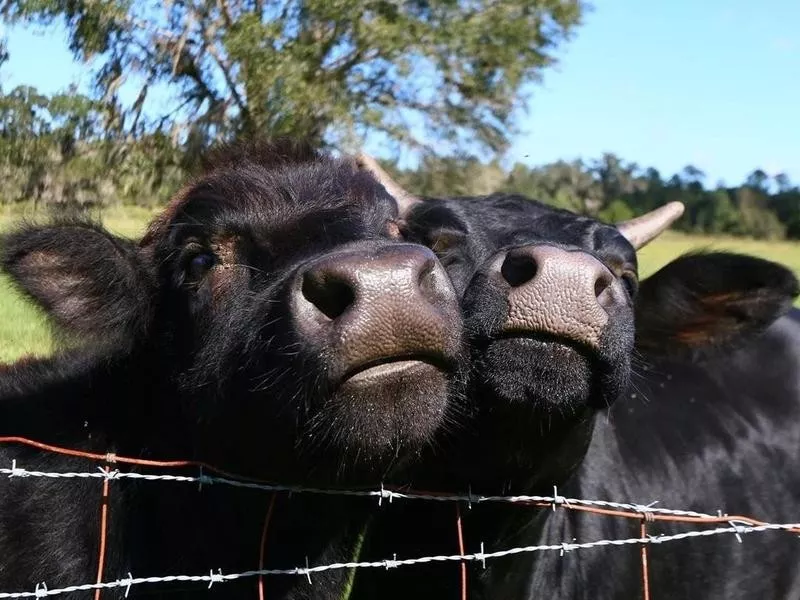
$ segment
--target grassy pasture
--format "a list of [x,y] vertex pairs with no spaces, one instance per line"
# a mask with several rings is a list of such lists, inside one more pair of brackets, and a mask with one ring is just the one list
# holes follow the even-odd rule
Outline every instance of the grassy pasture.
[[[752,240],[685,235],[669,231],[657,241],[640,251],[640,273],[643,278],[652,273],[682,253],[692,249],[727,249],[754,255],[780,262],[790,267],[800,276],[800,242],[768,242]],[[42,314],[16,292],[5,277],[0,276],[0,362],[8,362],[26,354],[42,355],[51,352],[52,346],[49,332]],[[147,223],[155,212],[147,209],[132,207],[106,209],[100,216],[104,224],[116,234],[135,238],[143,233]],[[18,210],[10,211],[0,211],[0,232],[7,231],[22,219],[32,219],[32,214]]]

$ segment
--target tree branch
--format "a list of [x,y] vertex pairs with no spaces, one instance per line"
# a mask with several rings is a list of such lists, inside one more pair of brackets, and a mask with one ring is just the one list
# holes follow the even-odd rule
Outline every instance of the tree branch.
[[250,113],[246,101],[240,93],[233,75],[233,65],[221,55],[216,46],[214,39],[218,28],[216,24],[207,22],[201,15],[200,22],[201,35],[203,42],[203,48],[214,60],[221,72],[235,104],[246,121],[250,121]]

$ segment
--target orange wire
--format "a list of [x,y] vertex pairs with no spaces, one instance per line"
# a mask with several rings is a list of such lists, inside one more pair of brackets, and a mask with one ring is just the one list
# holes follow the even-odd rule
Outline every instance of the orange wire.
[[[456,509],[456,519],[458,542],[459,552],[461,556],[465,556],[465,548],[463,536],[463,531],[461,513],[459,503],[455,503]],[[467,567],[466,562],[462,560],[460,565],[461,587],[461,600],[467,600]]]
[[[643,582],[643,600],[650,600],[648,564],[648,544],[641,544],[641,551],[642,574]],[[647,536],[647,532],[646,519],[642,519],[640,527],[640,537],[644,540]]]
[[[109,478],[106,477],[103,484],[101,506],[100,538],[98,564],[96,583],[99,584],[103,582],[105,556],[107,533],[108,507],[109,497]],[[100,600],[101,596],[101,587],[95,590],[94,600]],[[111,471],[107,465],[103,471],[107,474]]]

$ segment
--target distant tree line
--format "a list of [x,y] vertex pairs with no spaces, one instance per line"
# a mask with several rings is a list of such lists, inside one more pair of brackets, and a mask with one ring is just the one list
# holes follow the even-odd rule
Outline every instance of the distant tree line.
[[43,204],[105,205],[119,203],[154,204],[166,201],[185,177],[185,153],[181,147],[161,132],[136,137],[121,133],[114,123],[118,116],[111,108],[71,89],[61,94],[47,96],[28,86],[21,86],[8,91],[0,90],[0,198],[2,204],[31,202],[36,206]]
[[757,168],[739,185],[729,186],[719,183],[713,186],[706,186],[704,172],[689,164],[678,173],[669,176],[663,175],[655,168],[645,168],[608,153],[595,160],[560,161],[542,166],[514,165],[510,170],[504,169],[498,161],[483,163],[469,156],[461,159],[428,157],[414,170],[399,171],[390,164],[385,165],[403,186],[416,193],[430,196],[484,194],[500,191],[520,193],[552,205],[613,222],[637,216],[669,201],[678,200],[686,204],[686,213],[674,228],[693,233],[722,234],[768,239],[800,239],[800,188],[784,174],[769,175]]

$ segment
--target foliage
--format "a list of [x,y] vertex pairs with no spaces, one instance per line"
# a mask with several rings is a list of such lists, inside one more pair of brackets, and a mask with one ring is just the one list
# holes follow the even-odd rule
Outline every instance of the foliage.
[[[674,199],[684,202],[688,211],[676,227],[687,232],[752,236],[763,239],[800,238],[800,190],[782,173],[772,178],[757,169],[740,187],[706,189],[703,173],[691,165],[665,180],[656,169],[643,169],[609,153],[593,161],[558,162],[533,168],[519,163],[506,170],[498,160],[484,162],[463,153],[450,157],[425,156],[414,169],[398,170],[391,164],[384,165],[407,189],[433,197],[491,193],[496,191],[519,192],[561,208],[598,217],[610,222],[625,220]],[[6,93],[0,88],[0,174],[4,179],[3,204],[31,200],[35,204],[78,204],[101,207],[125,202],[151,206],[163,203],[192,171],[191,146],[178,144],[162,132],[118,138],[107,125],[110,114],[104,105],[73,90],[48,97],[29,87],[18,87]]]
[[645,169],[607,153],[599,159],[587,163],[579,160],[571,162],[560,161],[547,165],[531,167],[518,163],[505,172],[496,161],[485,164],[475,160],[451,159],[429,159],[413,170],[394,170],[390,164],[385,165],[403,186],[416,193],[433,196],[479,194],[494,191],[519,192],[552,205],[612,222],[624,220],[643,213],[672,200],[678,200],[686,204],[686,215],[674,226],[679,230],[694,233],[722,234],[753,237],[761,239],[800,239],[800,188],[792,184],[785,173],[770,177],[758,168],[738,187],[729,188],[719,185],[710,189],[703,184],[704,173],[690,165],[667,180],[654,168]]
[[110,114],[103,104],[79,93],[73,87],[64,93],[47,96],[28,86],[19,86],[6,93],[0,88],[0,174],[4,181],[2,202],[11,202],[31,200],[35,203],[97,205],[128,201],[143,203],[164,202],[185,175],[181,167],[182,151],[162,134],[156,133],[136,139],[130,137],[114,138],[107,125]]
[[[553,62],[553,53],[579,22],[585,6],[580,0],[517,0],[510,2],[434,0],[177,0],[158,6],[138,0],[0,0],[1,13],[7,21],[48,25],[58,21],[66,24],[72,51],[82,60],[96,59],[95,89],[86,95],[74,87],[49,97],[26,85],[0,91],[0,175],[4,180],[1,203],[70,204],[106,207],[122,203],[155,206],[164,202],[193,171],[198,153],[212,141],[252,133],[289,134],[346,149],[355,132],[382,133],[386,139],[405,147],[436,146],[412,169],[387,168],[410,190],[437,197],[516,191],[562,208],[612,221],[624,220],[672,200],[684,201],[688,211],[677,227],[687,232],[800,239],[800,190],[782,173],[772,177],[757,168],[739,187],[706,186],[704,172],[690,165],[670,177],[607,153],[595,160],[560,161],[542,166],[513,165],[508,169],[498,160],[514,129],[514,110],[525,100],[520,91]],[[145,109],[156,86],[166,85],[178,101]],[[132,85],[134,102],[125,104],[121,89]],[[9,56],[0,42],[0,68]],[[489,149],[489,161],[478,159],[481,149]]]
[[[139,0],[1,0],[0,7],[7,22],[39,25],[66,24],[71,51],[82,61],[96,60],[95,95],[115,117],[108,122],[118,133],[138,138],[158,130],[190,144],[191,156],[212,141],[254,132],[305,137],[314,141],[340,144],[368,131],[382,133],[389,140],[406,147],[469,148],[474,152],[503,150],[515,130],[516,115],[525,102],[525,91],[555,59],[553,54],[577,26],[586,7],[581,0],[263,0],[177,0],[160,4]],[[162,110],[144,110],[154,87],[167,84],[177,100]],[[122,85],[136,86],[132,102],[123,101]]]

